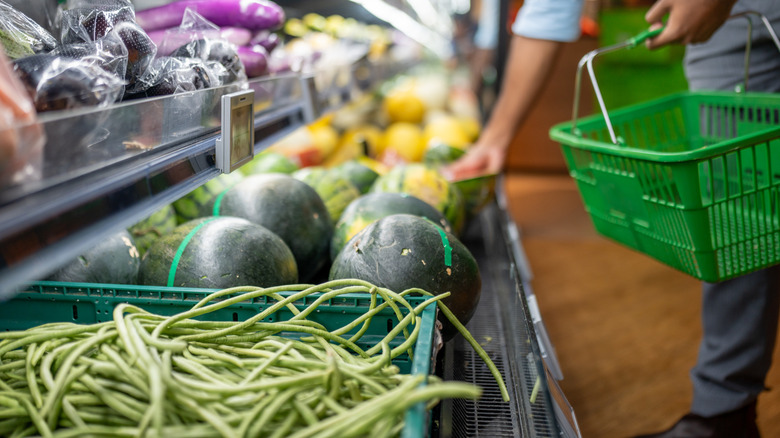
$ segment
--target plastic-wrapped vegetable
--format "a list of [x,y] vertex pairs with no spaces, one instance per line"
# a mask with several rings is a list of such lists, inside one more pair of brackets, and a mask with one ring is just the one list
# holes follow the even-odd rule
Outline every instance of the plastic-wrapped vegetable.
[[285,19],[284,11],[279,5],[269,0],[181,0],[175,2],[137,12],[137,22],[147,31],[171,28],[179,24],[182,20],[186,9],[190,8],[218,26],[232,26],[241,27],[252,30],[273,29],[280,27]]
[[219,81],[218,75],[206,63],[199,59],[191,58],[159,57],[155,59],[145,75],[139,80],[144,83],[143,91],[132,93],[127,93],[123,99],[127,100],[132,99],[176,94],[182,92],[194,91],[211,87],[215,85],[215,79]]
[[115,75],[106,71],[98,65],[83,60],[45,54],[38,54],[15,60],[13,64],[14,70],[22,81],[33,100],[38,112],[69,109],[90,106],[103,106],[115,102],[122,95],[124,81]]
[[119,38],[125,46],[127,55],[126,70],[119,75],[127,81],[127,88],[129,92],[139,91],[136,81],[147,69],[157,53],[157,47],[142,28],[136,23],[134,10],[129,0],[72,0],[67,3],[69,8],[63,12],[62,25],[62,44],[82,43],[92,41],[97,42],[112,34]]
[[91,41],[62,45],[50,53],[50,55],[75,59],[90,63],[100,67],[106,71],[112,73],[118,77],[124,77],[127,69],[128,57],[127,49],[124,43],[114,32],[96,41]]
[[16,59],[35,54],[48,52],[52,50],[56,47],[57,43],[56,39],[47,31],[31,19],[8,4],[0,0],[0,43],[3,47],[8,58],[12,59]]
[[108,34],[119,22],[135,22],[135,15],[133,7],[129,0],[76,0],[68,2],[67,7],[62,13],[62,31],[60,40],[64,44],[88,41],[94,41]]
[[[224,67],[224,71],[227,75],[223,77],[221,84],[246,80],[247,75],[240,59],[235,45],[219,37],[219,27],[209,21],[192,9],[187,9],[180,25],[176,30],[170,30],[161,44],[165,48],[170,47],[176,42],[179,46],[172,50],[169,56],[174,57],[199,59],[208,64],[219,63]],[[218,38],[210,38],[211,34]]]
[[238,54],[235,46],[223,40],[215,39],[198,39],[182,46],[170,54],[172,57],[189,58],[199,59],[205,62],[217,62],[225,68],[228,74],[227,80],[223,83],[230,83],[245,80],[247,76]]
[[36,112],[31,100],[25,93],[25,89],[23,85],[10,68],[11,64],[0,47],[0,190],[10,185],[40,178],[42,163],[42,150],[45,138],[36,119]]

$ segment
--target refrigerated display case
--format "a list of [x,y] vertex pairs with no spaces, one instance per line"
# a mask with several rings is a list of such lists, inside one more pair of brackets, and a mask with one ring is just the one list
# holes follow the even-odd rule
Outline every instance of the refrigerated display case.
[[[222,97],[237,90],[237,86],[227,86],[58,114],[41,114],[40,123],[47,135],[41,178],[0,191],[0,301],[9,300],[25,288],[25,284],[40,278],[114,232],[135,223],[219,175],[214,156],[221,133]],[[503,402],[490,372],[460,336],[444,344],[436,357],[435,373],[448,380],[458,380],[479,384],[485,392],[479,401],[447,400],[431,411],[431,437],[578,437],[579,433],[574,415],[558,385],[562,375],[530,287],[530,269],[524,256],[519,231],[508,212],[501,179],[496,185],[496,198],[472,220],[462,239],[477,259],[483,279],[481,303],[467,327],[500,369],[509,390],[510,402]],[[341,66],[303,73],[289,73],[253,79],[246,84],[254,93],[254,150],[256,154],[301,127],[378,87],[382,82],[420,62],[414,58],[395,58],[390,53],[380,59],[362,58]]]

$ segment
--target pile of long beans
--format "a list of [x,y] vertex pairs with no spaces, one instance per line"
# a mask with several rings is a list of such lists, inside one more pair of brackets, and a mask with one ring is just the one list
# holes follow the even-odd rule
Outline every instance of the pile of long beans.
[[[484,351],[440,301],[446,294],[435,296],[417,289],[398,293],[358,280],[339,280],[316,285],[292,285],[270,288],[247,287],[227,289],[208,295],[189,310],[173,316],[159,316],[127,303],[115,306],[112,321],[88,325],[50,323],[22,331],[0,333],[0,436],[78,437],[82,436],[139,437],[301,437],[398,436],[407,410],[421,401],[431,406],[445,398],[478,398],[481,388],[460,382],[443,382],[434,376],[402,374],[392,360],[402,354],[411,354],[420,330],[422,309],[434,302],[463,333],[492,370],[504,397],[508,398],[503,379]],[[371,293],[370,306],[347,325],[331,330],[307,318],[320,304],[345,293]],[[264,295],[274,303],[248,320],[240,322],[201,321],[192,318]],[[357,346],[375,314],[390,307],[398,322],[381,342],[366,349]],[[266,322],[262,321],[285,306],[294,314],[288,321]],[[416,292],[431,297],[413,307],[405,297]],[[310,305],[298,310],[292,303],[318,293]],[[391,342],[400,336],[401,342],[391,348]]]

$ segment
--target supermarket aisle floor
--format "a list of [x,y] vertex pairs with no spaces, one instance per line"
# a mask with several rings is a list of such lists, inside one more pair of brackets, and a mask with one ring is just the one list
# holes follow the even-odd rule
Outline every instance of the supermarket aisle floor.
[[[666,427],[686,411],[692,395],[688,374],[696,359],[696,350],[701,333],[699,282],[648,257],[601,237],[593,229],[574,183],[567,174],[536,174],[514,173],[506,176],[506,190],[511,212],[520,229],[522,241],[533,275],[531,283],[539,302],[540,309],[560,361],[565,378],[559,383],[574,409],[584,438],[621,438]],[[765,437],[780,437],[780,389],[765,392],[758,401],[759,427]],[[767,384],[768,388],[780,388],[780,348],[777,348]]]

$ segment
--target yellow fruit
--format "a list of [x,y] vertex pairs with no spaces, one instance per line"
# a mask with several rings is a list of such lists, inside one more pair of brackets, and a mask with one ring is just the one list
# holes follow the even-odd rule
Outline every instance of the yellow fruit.
[[457,117],[458,121],[463,129],[466,133],[470,141],[472,142],[476,141],[479,136],[481,132],[481,125],[478,119],[471,117]]
[[343,142],[359,144],[362,152],[362,141],[365,140],[368,146],[368,151],[364,151],[371,157],[377,157],[383,151],[383,145],[382,132],[377,126],[366,124],[347,129],[342,136],[341,142]]
[[439,143],[443,143],[455,148],[464,149],[468,147],[472,142],[469,135],[460,121],[452,116],[440,116],[427,123],[424,130],[424,140],[426,145],[434,142]]
[[328,157],[337,147],[339,140],[339,136],[335,129],[334,129],[328,125],[316,125],[311,125],[307,127],[311,136],[313,145],[320,151],[322,157]]
[[390,125],[385,132],[384,138],[385,152],[392,151],[408,162],[418,162],[422,159],[426,146],[423,135],[422,129],[416,124],[405,122],[397,122]]
[[414,94],[411,89],[401,89],[392,91],[385,97],[384,104],[384,108],[391,122],[401,122],[418,123],[422,122],[426,112],[425,106],[422,100]]

